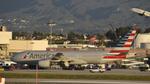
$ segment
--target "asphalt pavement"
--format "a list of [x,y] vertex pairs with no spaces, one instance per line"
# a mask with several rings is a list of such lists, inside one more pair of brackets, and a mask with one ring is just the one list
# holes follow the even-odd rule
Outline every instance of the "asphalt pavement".
[[[85,80],[69,79],[38,79],[37,81],[39,82],[36,84],[150,84],[150,81],[135,81],[119,80]],[[94,74],[92,75],[97,74],[107,74],[112,75],[110,74],[114,75],[112,74],[127,75],[135,75],[146,76],[150,76],[150,72],[146,71],[147,72],[142,72],[138,70],[121,69],[120,69],[112,69],[111,71],[107,71],[103,73],[92,73],[88,71],[90,70],[82,70],[84,71],[76,70],[38,70],[38,73],[45,73],[60,74],[77,74],[75,75],[80,74]],[[6,78],[6,84],[34,84],[36,83],[36,79],[28,79],[30,78],[25,79],[21,78],[21,79],[10,78]],[[7,72],[10,73],[36,73],[36,70],[32,70],[28,69],[29,70],[19,70],[9,71],[5,71],[6,74]]]
[[[150,84],[150,81],[129,81],[115,80],[82,80],[70,79],[72,80],[68,79],[38,79],[38,84]],[[12,83],[16,84],[14,83],[25,84],[23,83],[28,84],[33,84],[31,83],[35,84],[36,83],[36,79],[6,79],[6,84],[11,84],[9,83],[13,84]]]
[[[90,70],[82,70],[84,71],[80,70],[38,70],[38,73],[45,73],[60,74],[118,74],[121,75],[119,74],[126,75],[139,75],[143,76],[141,75],[148,76],[150,75],[150,71],[145,71],[141,72],[140,70],[136,70],[122,69],[112,69],[111,71],[107,71],[103,73],[92,73],[88,71]],[[5,73],[9,72],[10,73],[35,73],[36,71],[37,70],[33,70],[27,69],[29,70],[25,69],[27,70],[19,70],[9,71],[5,71]]]

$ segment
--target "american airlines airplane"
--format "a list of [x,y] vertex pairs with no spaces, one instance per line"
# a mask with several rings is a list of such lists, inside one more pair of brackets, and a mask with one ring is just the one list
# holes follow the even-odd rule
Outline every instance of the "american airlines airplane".
[[11,60],[20,64],[27,64],[32,66],[39,65],[39,67],[46,68],[50,67],[51,63],[54,62],[58,62],[61,66],[65,67],[69,67],[73,65],[81,66],[85,64],[97,64],[106,63],[119,60],[124,59],[129,57],[128,53],[130,49],[137,34],[136,30],[135,29],[131,29],[124,37],[123,41],[124,42],[120,41],[121,44],[120,47],[116,47],[112,49],[112,50],[108,52],[109,51],[93,50],[84,50],[66,51],[27,51],[19,53],[11,57]]

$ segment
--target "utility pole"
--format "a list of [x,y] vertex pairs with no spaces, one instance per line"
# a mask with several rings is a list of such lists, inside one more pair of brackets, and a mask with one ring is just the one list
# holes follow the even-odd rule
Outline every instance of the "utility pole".
[[38,65],[36,63],[36,84],[38,84]]

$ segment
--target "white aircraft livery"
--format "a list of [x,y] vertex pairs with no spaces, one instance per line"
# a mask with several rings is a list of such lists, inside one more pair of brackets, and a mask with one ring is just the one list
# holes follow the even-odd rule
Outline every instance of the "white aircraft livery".
[[133,8],[130,10],[138,14],[143,16],[150,17],[150,12],[148,11],[146,11],[142,9],[137,8]]

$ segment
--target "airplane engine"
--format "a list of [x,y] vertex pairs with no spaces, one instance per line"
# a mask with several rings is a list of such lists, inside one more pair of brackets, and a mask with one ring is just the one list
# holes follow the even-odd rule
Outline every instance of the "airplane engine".
[[66,61],[67,62],[61,61],[60,62],[60,66],[62,67],[66,67],[64,68],[69,67],[69,63]]
[[56,53],[56,54],[52,59],[40,60],[38,63],[39,67],[44,68],[50,68],[53,62],[58,62],[56,63],[60,62],[59,59],[62,58],[60,57],[64,55],[61,53]]
[[50,60],[42,60],[38,62],[39,67],[44,68],[49,68],[50,66]]

